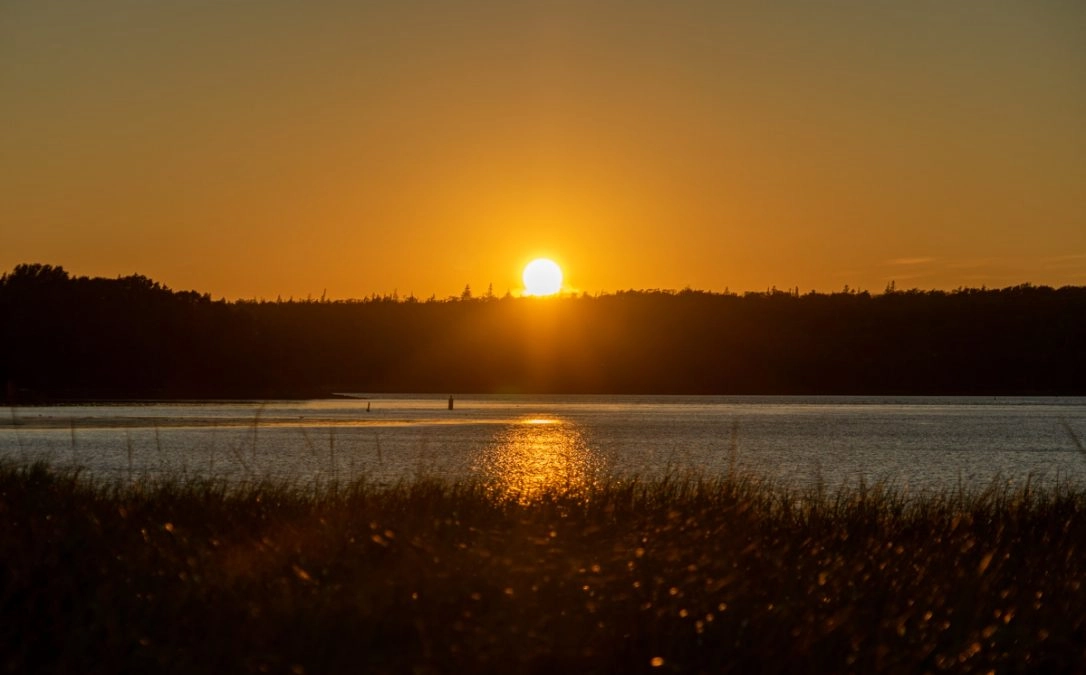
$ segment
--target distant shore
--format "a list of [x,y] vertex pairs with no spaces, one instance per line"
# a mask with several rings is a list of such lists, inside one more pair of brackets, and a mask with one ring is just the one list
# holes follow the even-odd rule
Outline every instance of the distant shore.
[[72,277],[63,268],[30,263],[0,277],[0,396],[10,403],[101,400],[286,399],[324,398],[334,392],[377,391],[472,393],[742,395],[1086,395],[1086,287],[1053,288],[1026,284],[1000,289],[845,291],[802,294],[774,289],[756,293],[649,290],[545,299],[477,297],[425,301],[385,298],[345,301],[224,302],[193,291],[174,291],[139,275],[114,279]]

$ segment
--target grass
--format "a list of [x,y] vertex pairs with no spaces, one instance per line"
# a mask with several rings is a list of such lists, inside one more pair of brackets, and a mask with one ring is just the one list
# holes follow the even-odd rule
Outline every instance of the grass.
[[994,488],[913,499],[879,486],[834,492],[797,492],[743,477],[612,482],[576,496],[553,491],[528,504],[493,499],[485,484],[419,480],[386,488],[353,481],[310,488],[265,482],[236,487],[212,481],[119,485],[94,484],[73,472],[37,465],[0,467],[0,663],[7,672],[232,672],[311,673],[563,672],[1074,672],[1086,662],[1086,495],[1073,489]]

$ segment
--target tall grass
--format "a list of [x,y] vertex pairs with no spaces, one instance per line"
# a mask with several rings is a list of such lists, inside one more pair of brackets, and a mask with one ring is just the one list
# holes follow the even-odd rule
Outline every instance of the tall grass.
[[485,484],[420,479],[390,487],[335,481],[316,487],[264,482],[236,486],[214,481],[103,484],[39,464],[0,467],[0,659],[7,672],[608,672],[1072,672],[1086,664],[1086,493],[1073,489],[994,488],[913,499],[880,485],[837,491],[798,492],[734,473],[719,479],[675,478],[607,482],[575,495],[552,491],[527,504],[495,499]]

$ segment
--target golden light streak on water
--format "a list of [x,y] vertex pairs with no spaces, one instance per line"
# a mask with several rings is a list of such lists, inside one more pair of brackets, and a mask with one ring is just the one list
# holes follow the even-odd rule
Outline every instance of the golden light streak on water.
[[585,496],[598,477],[600,470],[600,459],[590,448],[575,425],[564,420],[552,418],[525,418],[518,423],[499,432],[478,459],[475,468],[483,477],[494,499],[531,503],[546,494],[579,497]]

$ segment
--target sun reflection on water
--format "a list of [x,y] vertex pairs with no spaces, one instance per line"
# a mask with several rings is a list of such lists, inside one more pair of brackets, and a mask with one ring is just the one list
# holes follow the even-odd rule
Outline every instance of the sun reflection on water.
[[482,476],[494,498],[529,503],[546,494],[580,497],[585,495],[598,478],[601,469],[599,456],[592,451],[575,425],[560,419],[536,417],[524,419],[498,433],[476,461],[475,469]]

